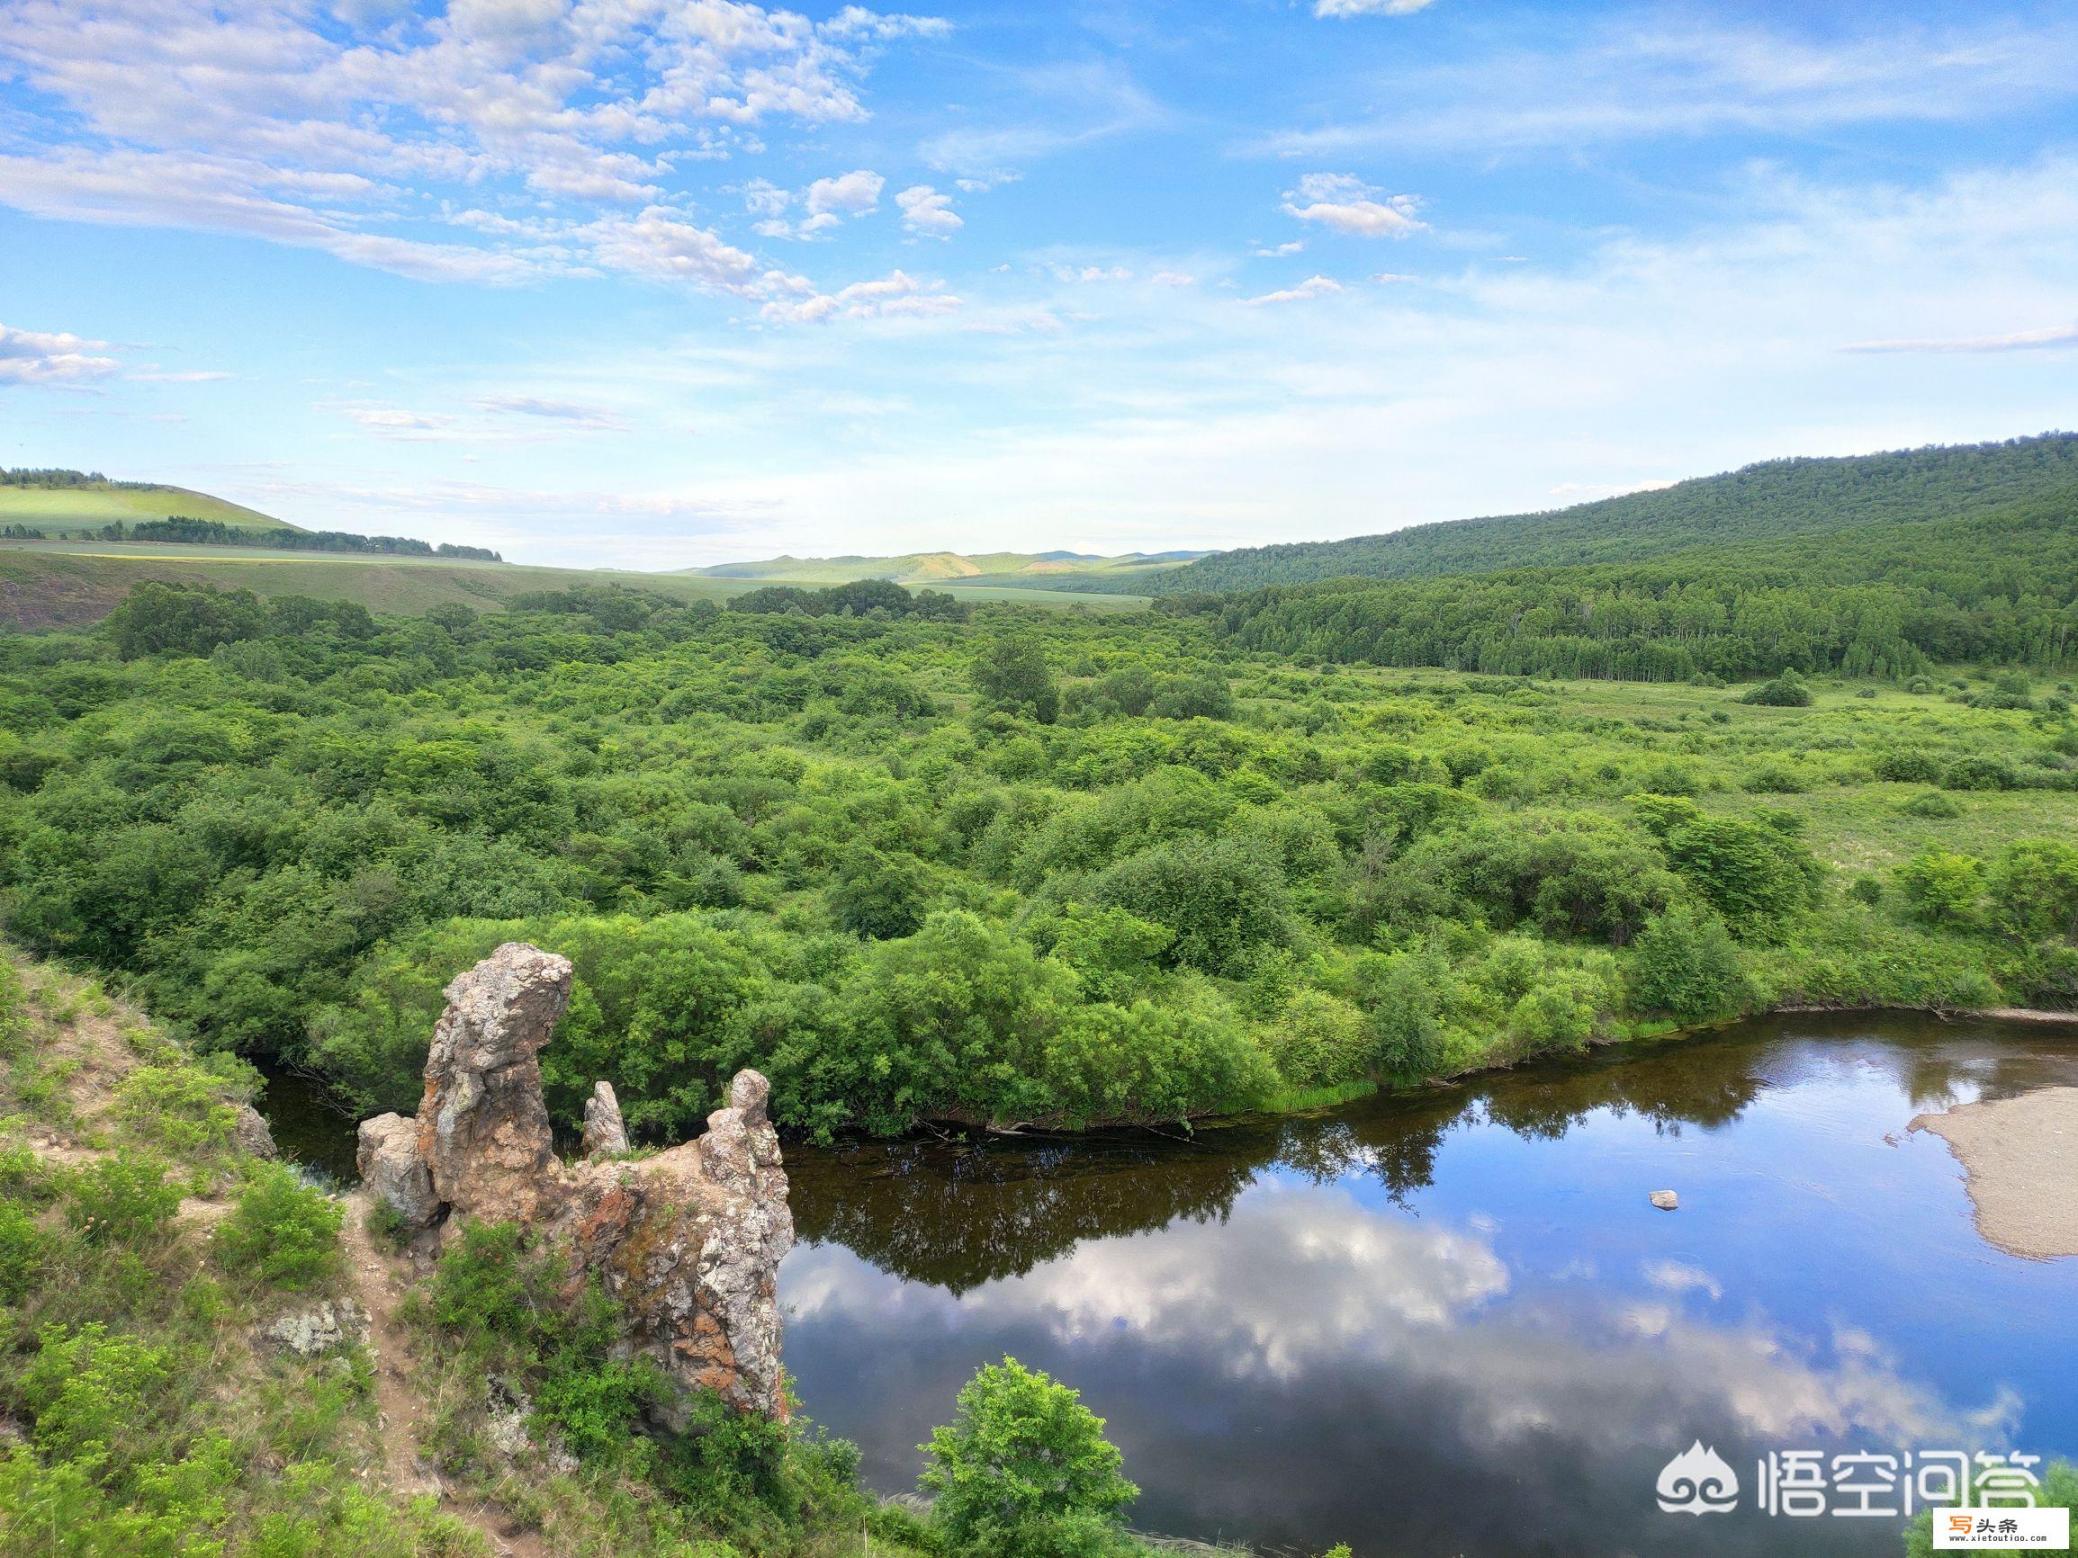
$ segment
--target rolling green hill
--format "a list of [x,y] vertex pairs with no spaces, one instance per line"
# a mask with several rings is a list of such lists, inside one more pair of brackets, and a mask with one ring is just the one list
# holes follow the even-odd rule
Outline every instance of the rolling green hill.
[[[132,523],[176,517],[213,521],[241,529],[300,529],[285,521],[211,495],[169,485],[110,481],[73,472],[0,472],[0,525],[28,526],[52,536],[88,534],[114,522]],[[52,480],[17,484],[18,477],[48,477]]]
[[[98,540],[22,542],[0,540],[0,631],[80,626],[101,620],[143,579],[249,589],[264,597],[295,595],[357,603],[378,614],[417,615],[442,603],[466,604],[480,611],[498,611],[520,593],[616,583],[688,601],[707,599],[718,603],[757,586],[755,581],[686,574],[573,569],[379,555],[265,551],[247,548],[103,542]],[[1083,593],[953,581],[949,590],[965,601],[1022,601],[1056,609],[1080,605],[1102,611],[1129,611],[1145,605],[1145,595]]]
[[1786,459],[1555,511],[1452,521],[1340,541],[1285,544],[1217,553],[1149,579],[1146,587],[1158,592],[1224,591],[1342,578],[1419,579],[1514,569],[1638,563],[1698,548],[1851,532],[1871,525],[1957,519],[2036,499],[2078,505],[2078,434],[2053,433],[1999,443],[1926,448],[1855,457]]
[[1137,589],[1147,577],[1207,555],[1199,550],[1106,556],[1058,550],[1038,553],[963,554],[946,551],[885,556],[781,557],[766,560],[715,565],[686,571],[703,577],[821,585],[844,583],[863,578],[887,579],[895,583],[941,585],[968,582],[1044,588],[1078,588],[1098,578],[1125,590]]

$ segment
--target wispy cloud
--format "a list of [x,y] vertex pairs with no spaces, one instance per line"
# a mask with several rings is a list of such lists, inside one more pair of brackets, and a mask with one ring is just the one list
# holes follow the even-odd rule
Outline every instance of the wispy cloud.
[[2078,347],[2078,324],[2001,334],[1962,337],[1885,339],[1849,343],[1840,350],[1853,353],[1997,353]]
[[1864,122],[1952,122],[2010,114],[2033,104],[2071,96],[2078,78],[2078,25],[2067,20],[2039,26],[1992,16],[1938,29],[1894,22],[1859,36],[1808,38],[1765,26],[1720,23],[1699,12],[1559,25],[1549,45],[1487,52],[1470,63],[1448,63],[1396,73],[1391,112],[1279,131],[1254,142],[1252,150],[1285,157],[1322,157],[1375,149],[1452,148],[1491,152],[1542,148],[1569,152],[1584,142],[1744,133],[1803,134]]
[[1316,17],[1342,19],[1371,15],[1404,16],[1426,9],[1434,0],[1316,0],[1312,11]]
[[1341,293],[1347,289],[1339,282],[1322,275],[1315,275],[1293,287],[1275,291],[1244,300],[1248,306],[1272,305],[1308,301]]

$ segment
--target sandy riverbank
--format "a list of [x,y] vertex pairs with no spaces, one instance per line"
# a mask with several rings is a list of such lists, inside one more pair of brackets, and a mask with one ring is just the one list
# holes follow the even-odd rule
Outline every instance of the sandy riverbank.
[[1910,1125],[1941,1137],[1964,1166],[1979,1230],[1988,1242],[2012,1254],[2037,1259],[2078,1256],[2078,1087],[2049,1087],[2011,1098],[1965,1105],[1944,1113],[1918,1115]]

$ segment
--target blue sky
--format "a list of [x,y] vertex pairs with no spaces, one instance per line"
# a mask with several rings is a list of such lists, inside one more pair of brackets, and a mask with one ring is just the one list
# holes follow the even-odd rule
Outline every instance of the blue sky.
[[1846,452],[2078,427],[2078,20],[2067,5],[1757,4],[1662,6],[1363,0],[776,9],[708,0],[243,0],[0,0],[0,464],[66,464],[202,487],[305,523],[490,544],[521,560],[669,567],[774,554],[1069,547],[1109,552],[1343,536],[1483,512],[1549,507],[1783,454]]

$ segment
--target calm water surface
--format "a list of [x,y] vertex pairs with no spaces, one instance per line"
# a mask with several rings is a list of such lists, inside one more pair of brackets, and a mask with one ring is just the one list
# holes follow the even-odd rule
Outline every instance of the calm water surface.
[[[2031,1262],[1999,1253],[1976,1234],[1958,1166],[1940,1140],[1905,1130],[1915,1113],[2078,1080],[2078,1042],[2062,1031],[1884,1017],[1774,1019],[1702,1041],[1490,1078],[1423,1101],[1373,1101],[1315,1119],[1205,1131],[1191,1144],[1145,1139],[788,1151],[800,1244],[782,1268],[786,1359],[812,1416],[864,1447],[866,1477],[884,1492],[914,1487],[921,1443],[976,1366],[1009,1353],[1082,1389],[1145,1491],[1132,1516],[1146,1529],[1312,1551],[1345,1540],[1359,1553],[1901,1553],[1898,1520],[1831,1517],[1793,1521],[1754,1512],[1754,1460],[1766,1450],[2003,1450],[2078,1456],[2078,1260]],[[1698,1438],[1735,1466],[1748,1494],[1731,1515],[1663,1515],[1653,1497],[1659,1467]],[[1677,1189],[1678,1213],[1650,1208],[1652,1188]]]
[[[1901,1553],[1898,1520],[1764,1517],[1754,1511],[1755,1458],[1768,1450],[2009,1450],[2078,1457],[2078,1260],[2031,1262],[2000,1253],[1977,1236],[1959,1168],[1939,1139],[1905,1129],[1916,1113],[2078,1081],[2078,1036],[2064,1030],[1860,1016],[1775,1018],[1700,1040],[1495,1076],[1419,1100],[1374,1100],[1320,1117],[1202,1130],[1194,1141],[1133,1137],[786,1150],[800,1243],[781,1269],[786,1358],[812,1417],[863,1446],[865,1476],[886,1493],[913,1489],[923,1441],[977,1365],[1011,1354],[1082,1389],[1145,1491],[1132,1516],[1142,1528],[1311,1553],[1344,1540],[1359,1554]],[[306,1084],[281,1076],[263,1101],[288,1151],[351,1177],[352,1127]],[[1746,1496],[1730,1515],[1663,1515],[1653,1497],[1660,1466],[1698,1439],[1736,1468]],[[1678,1190],[1678,1213],[1649,1207],[1653,1188]]]

